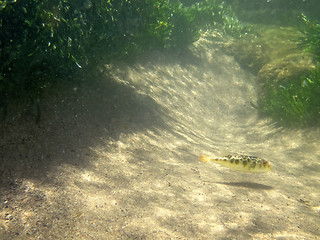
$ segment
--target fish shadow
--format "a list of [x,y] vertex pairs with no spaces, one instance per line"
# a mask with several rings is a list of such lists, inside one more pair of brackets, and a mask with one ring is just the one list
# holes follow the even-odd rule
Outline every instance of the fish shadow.
[[271,186],[266,185],[258,183],[250,182],[246,182],[247,181],[243,182],[217,182],[215,183],[227,185],[231,186],[242,187],[253,189],[255,189],[270,190],[274,188]]

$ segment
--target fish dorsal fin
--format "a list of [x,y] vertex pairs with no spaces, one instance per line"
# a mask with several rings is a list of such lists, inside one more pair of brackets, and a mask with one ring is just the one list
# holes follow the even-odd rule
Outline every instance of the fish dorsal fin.
[[224,157],[230,154],[230,150],[227,149],[229,148],[223,148],[220,152],[219,156]]

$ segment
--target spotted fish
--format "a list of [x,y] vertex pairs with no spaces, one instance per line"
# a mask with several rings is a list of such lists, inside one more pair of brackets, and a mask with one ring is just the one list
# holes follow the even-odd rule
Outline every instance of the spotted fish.
[[202,155],[200,157],[200,162],[214,162],[226,167],[230,168],[230,169],[242,172],[246,172],[259,173],[267,172],[271,170],[271,166],[269,162],[263,159],[257,157],[242,155],[230,155],[230,154],[220,158],[215,158]]

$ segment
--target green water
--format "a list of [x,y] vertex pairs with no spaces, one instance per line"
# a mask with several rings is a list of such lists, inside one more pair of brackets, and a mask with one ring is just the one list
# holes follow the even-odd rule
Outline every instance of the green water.
[[[225,1],[224,5],[217,1],[174,1],[86,1],[74,3],[70,1],[4,1],[0,2],[1,68],[0,86],[2,119],[0,126],[0,239],[301,239],[318,239],[320,235],[319,136],[319,74],[316,51],[310,45],[317,46],[318,23],[317,12],[320,4],[315,1]],[[221,158],[229,153],[261,157],[271,163],[272,170],[264,174],[239,173],[214,164],[198,162],[200,154]],[[302,12],[311,20],[308,24],[301,17]]]

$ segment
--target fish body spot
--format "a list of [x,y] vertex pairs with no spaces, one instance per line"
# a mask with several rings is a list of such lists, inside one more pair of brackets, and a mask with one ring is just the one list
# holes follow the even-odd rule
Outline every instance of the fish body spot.
[[256,166],[256,162],[254,162],[251,164],[251,168],[253,168],[253,170]]
[[259,173],[271,171],[271,167],[269,162],[261,158],[245,155],[234,155],[228,154],[223,157],[219,158],[220,157],[213,157],[211,158],[203,156],[200,157],[200,161],[203,162],[215,162],[221,165],[237,171],[244,172],[255,172]]

